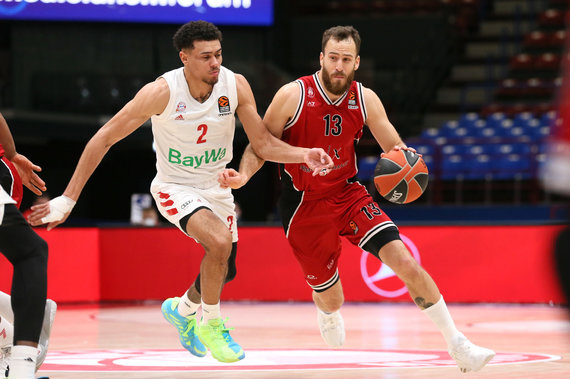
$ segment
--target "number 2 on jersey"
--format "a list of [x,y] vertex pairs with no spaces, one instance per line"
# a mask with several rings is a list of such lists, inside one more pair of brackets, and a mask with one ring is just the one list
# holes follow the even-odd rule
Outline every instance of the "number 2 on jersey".
[[208,128],[206,124],[200,124],[197,128],[198,131],[202,131],[202,132],[198,139],[196,143],[198,144],[205,143],[206,141],[205,137]]

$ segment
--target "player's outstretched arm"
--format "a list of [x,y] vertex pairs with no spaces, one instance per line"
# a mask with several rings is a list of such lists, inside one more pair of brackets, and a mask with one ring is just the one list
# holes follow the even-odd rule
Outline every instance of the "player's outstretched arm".
[[168,103],[169,91],[167,84],[162,78],[157,81],[147,84],[137,93],[133,99],[129,102],[105,124],[96,133],[87,144],[80,158],[73,175],[62,196],[56,197],[47,203],[32,207],[32,213],[27,220],[33,225],[49,224],[46,229],[50,230],[66,220],[80,195],[86,183],[110,148],[117,142],[129,135],[153,115],[162,113]]
[[238,189],[245,185],[252,176],[261,168],[264,163],[264,160],[258,157],[253,150],[251,144],[248,144],[245,149],[240,162],[239,171],[229,168],[224,169],[219,175],[218,181],[223,189],[229,187],[233,189]]
[[329,169],[333,166],[332,160],[324,150],[320,148],[305,148],[292,146],[280,140],[281,133],[278,135],[270,133],[267,129],[257,112],[255,101],[250,87],[247,81],[242,75],[236,74],[236,78],[238,94],[239,104],[236,111],[243,125],[249,140],[256,155],[265,160],[283,163],[306,163],[313,171],[315,175]]
[[36,172],[41,172],[42,168],[34,164],[26,157],[18,153],[17,152],[13,138],[7,123],[2,114],[0,112],[0,144],[2,144],[6,158],[13,163],[24,185],[36,195],[41,196],[42,192],[46,190],[45,182],[40,178]]

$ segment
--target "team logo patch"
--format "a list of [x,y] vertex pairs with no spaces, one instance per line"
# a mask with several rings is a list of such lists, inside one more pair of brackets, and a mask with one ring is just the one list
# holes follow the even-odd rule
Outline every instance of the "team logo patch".
[[[197,359],[181,349],[174,350],[162,349],[101,349],[96,350],[62,351],[50,351],[42,367],[42,371],[61,372],[69,371],[84,372],[186,372],[191,376],[190,372],[211,371],[236,372],[243,371],[284,370],[309,370],[315,372],[334,369],[355,369],[388,368],[396,370],[410,368],[424,369],[430,367],[455,367],[456,363],[445,350],[405,350],[387,349],[379,350],[343,349],[339,350],[321,349],[266,349],[258,350],[248,349],[244,360],[233,363],[220,363],[210,356]],[[514,364],[534,363],[560,360],[561,356],[537,353],[497,352],[496,356],[489,362],[487,366],[498,366]]]
[[231,108],[230,109],[230,104],[229,100],[227,96],[222,96],[218,98],[218,103],[219,113],[222,114],[229,113]]
[[356,105],[356,96],[354,91],[350,91],[348,95],[348,104],[351,105]]
[[315,97],[314,96],[314,91],[312,87],[309,87],[307,90],[307,96],[311,98]]
[[181,112],[185,111],[186,107],[186,104],[183,102],[179,102],[176,107],[176,112]]
[[353,221],[351,220],[349,224],[350,227],[353,231],[355,235],[356,235],[359,229],[357,224]]

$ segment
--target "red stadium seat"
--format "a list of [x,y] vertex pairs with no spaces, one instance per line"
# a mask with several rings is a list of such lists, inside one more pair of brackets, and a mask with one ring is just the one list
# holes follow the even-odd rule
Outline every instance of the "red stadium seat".
[[538,56],[534,63],[535,69],[542,71],[553,71],[558,72],[560,69],[561,59],[560,55],[551,53],[545,53]]
[[526,47],[533,48],[533,47],[544,48],[548,47],[550,43],[549,39],[549,35],[544,32],[540,31],[532,31],[534,32],[527,33],[524,37],[524,44]]
[[520,96],[522,94],[521,90],[523,86],[523,83],[515,79],[509,78],[500,81],[495,91],[495,97],[503,99],[509,99]]
[[509,67],[513,70],[529,71],[534,69],[535,63],[535,56],[525,53],[521,53],[514,56],[510,59],[509,63]]
[[538,23],[541,29],[546,30],[556,30],[560,29],[564,27],[564,14],[562,11],[555,9],[549,9],[542,12],[539,16],[539,21]]
[[555,32],[550,36],[550,45],[554,47],[561,48],[563,47],[566,42],[566,31],[564,30],[559,30]]

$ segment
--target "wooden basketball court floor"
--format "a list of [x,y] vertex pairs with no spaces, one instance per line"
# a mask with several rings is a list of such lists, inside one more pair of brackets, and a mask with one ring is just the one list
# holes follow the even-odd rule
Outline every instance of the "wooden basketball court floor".
[[567,309],[549,305],[450,304],[449,308],[459,329],[475,343],[495,350],[498,354],[487,366],[477,373],[462,374],[446,354],[443,338],[427,318],[412,303],[346,303],[342,309],[346,332],[346,343],[342,349],[327,349],[319,334],[313,303],[270,303],[222,302],[222,314],[229,319],[227,326],[234,328],[231,336],[245,348],[245,360],[232,364],[219,363],[209,356],[202,358],[192,356],[180,347],[176,330],[162,318],[159,302],[134,305],[82,306],[60,305],[54,322],[48,356],[38,375],[59,378],[87,379],[222,378],[517,378],[542,378],[555,379],[570,378],[570,314]]

